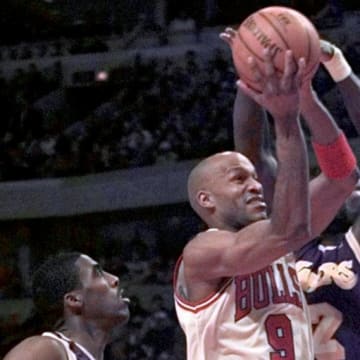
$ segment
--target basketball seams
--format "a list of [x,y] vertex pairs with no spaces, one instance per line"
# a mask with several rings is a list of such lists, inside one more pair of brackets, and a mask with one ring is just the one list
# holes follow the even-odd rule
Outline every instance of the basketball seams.
[[[237,30],[237,36],[239,40],[239,41],[245,49],[249,52],[249,56],[253,56],[259,62],[263,64],[264,64],[265,61],[251,49],[250,49],[248,45],[242,37],[239,30],[238,32]],[[240,78],[244,80],[250,87],[253,87],[253,89],[257,90],[257,85],[256,87],[257,82],[252,78],[248,76],[246,72],[242,72],[239,68],[238,71]],[[248,67],[249,66],[247,62],[247,60],[243,59],[242,56],[237,56],[236,59],[242,63],[244,67]],[[275,70],[278,75],[282,74],[282,70],[276,66],[275,65]]]
[[241,29],[241,27],[238,32],[237,30],[237,33],[239,40],[241,43],[248,51],[256,60],[261,62],[264,63],[264,61],[261,56],[260,56],[250,48],[248,44],[243,38],[240,33]]
[[[310,31],[307,27],[304,27],[305,32],[308,40],[308,55],[306,61],[313,59],[314,45],[314,38],[311,36]],[[309,70],[304,74],[304,77],[306,77],[310,74],[312,74],[315,72],[319,65],[319,63],[320,62],[316,61],[311,65],[311,64],[310,60],[309,63],[306,63],[306,67],[310,66],[311,67],[307,69]]]
[[274,14],[270,13],[269,14],[260,12],[257,14],[264,19],[271,27],[276,33],[279,38],[281,39],[284,44],[286,48],[286,49],[290,49],[290,47],[288,43],[282,34],[278,29],[276,24],[270,18],[270,16],[276,19],[276,21],[278,21],[277,17]]
[[[243,46],[250,54],[249,56],[253,56],[256,60],[256,61],[261,63],[264,64],[265,62],[263,58],[255,52],[254,51],[254,50],[250,48],[247,42],[245,41],[240,32],[243,29],[240,27],[237,32],[237,36],[240,42]],[[278,73],[282,73],[282,69],[274,64],[275,69]],[[242,76],[250,81],[252,80],[247,76],[244,75]],[[238,57],[240,61],[241,60],[244,64],[244,60],[240,57]]]
[[[313,40],[311,36],[308,28],[301,23],[298,18],[303,19],[306,23],[308,20],[302,14],[294,11],[293,15],[290,11],[287,15],[291,17],[291,20],[295,23],[296,21],[296,27],[302,26],[301,27],[303,31],[301,35],[305,37],[306,39],[307,48],[302,50],[306,50],[306,54],[293,54],[296,55],[300,55],[305,58],[306,64],[310,63],[309,59],[312,59],[311,55],[313,50]],[[287,49],[292,49],[292,48],[281,31],[281,26],[271,20],[270,17],[275,18],[276,22],[278,22],[277,16],[273,13],[269,12],[263,12],[259,11],[258,13],[276,32],[276,33],[286,46]],[[314,68],[312,65],[311,68],[307,73],[307,74],[311,72]]]
[[[259,62],[264,63],[264,60],[257,54],[251,49],[242,37],[239,30],[238,32],[237,30],[237,36],[241,45],[248,51],[250,55],[248,56],[252,56]],[[239,70],[238,69],[239,73],[241,79],[242,78],[246,81],[244,82],[252,83],[255,81],[254,80],[248,76],[247,75],[247,74]],[[247,59],[248,58],[244,59],[240,56],[238,56],[237,59],[241,61],[244,65],[244,67],[248,67]]]

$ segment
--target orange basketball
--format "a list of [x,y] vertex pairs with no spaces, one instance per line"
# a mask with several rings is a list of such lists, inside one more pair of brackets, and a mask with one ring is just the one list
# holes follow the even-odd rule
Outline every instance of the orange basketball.
[[257,90],[261,90],[258,85],[254,80],[253,75],[248,65],[247,60],[249,56],[253,56],[261,70],[264,63],[263,56],[263,49],[268,48],[273,57],[276,70],[280,75],[284,67],[284,52],[288,49],[292,50],[295,58],[305,57],[306,67],[304,76],[308,78],[313,76],[319,66],[320,48],[320,42],[318,32],[308,18],[299,12],[290,8],[278,6],[272,6],[261,9],[247,17],[240,25],[237,31],[237,36],[233,39],[232,46],[232,54],[235,67],[240,78],[250,86]]

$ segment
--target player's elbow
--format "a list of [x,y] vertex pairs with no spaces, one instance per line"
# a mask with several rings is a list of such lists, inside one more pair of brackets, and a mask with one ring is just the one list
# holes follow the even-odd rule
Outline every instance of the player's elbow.
[[350,175],[345,178],[338,180],[328,179],[330,186],[331,191],[332,201],[336,201],[338,198],[342,205],[345,201],[353,192],[355,190],[359,188],[360,173],[357,167]]
[[288,226],[282,231],[278,233],[278,243],[287,250],[286,252],[294,251],[301,247],[309,241],[312,237],[310,224],[305,221],[304,222],[300,222],[291,226]]
[[294,236],[294,239],[301,241],[305,239],[306,240],[310,239],[312,234],[310,223],[306,222],[301,224],[300,224],[295,228],[293,232]]
[[310,241],[312,237],[312,233],[310,224],[307,222],[302,222],[304,223],[300,223],[295,226],[288,232],[287,236],[289,248],[291,251],[299,249],[301,247],[309,241]]

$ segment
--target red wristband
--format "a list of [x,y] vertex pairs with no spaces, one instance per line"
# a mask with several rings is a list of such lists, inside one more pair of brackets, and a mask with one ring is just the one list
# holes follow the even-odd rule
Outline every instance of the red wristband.
[[356,167],[357,163],[357,160],[343,132],[339,136],[333,143],[325,145],[319,144],[312,142],[314,150],[319,166],[322,171],[328,178],[335,179],[342,179],[348,177]]

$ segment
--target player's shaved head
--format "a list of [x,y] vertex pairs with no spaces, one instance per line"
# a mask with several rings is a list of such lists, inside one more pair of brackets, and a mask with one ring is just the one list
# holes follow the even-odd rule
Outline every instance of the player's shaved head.
[[198,198],[199,191],[211,191],[215,176],[224,176],[227,168],[231,166],[232,162],[235,162],[240,165],[244,162],[250,163],[246,157],[239,153],[231,151],[225,151],[227,152],[218,153],[202,160],[193,168],[188,178],[188,198],[193,209],[202,217],[202,207],[199,203]]
[[214,155],[203,160],[198,163],[192,170],[188,178],[188,182],[187,186],[189,200],[192,207],[196,212],[199,212],[199,205],[197,199],[197,195],[200,190],[207,188],[207,184],[210,178],[210,174],[214,166]]

